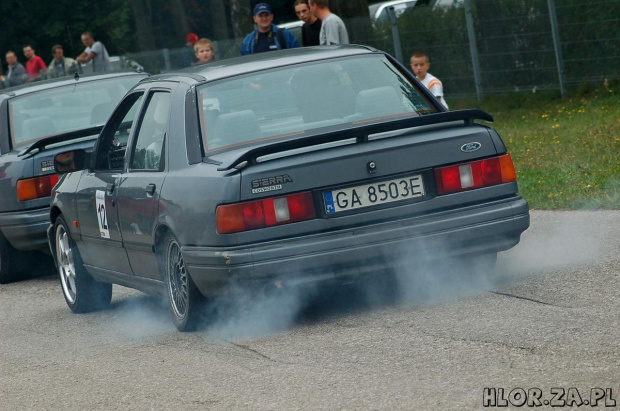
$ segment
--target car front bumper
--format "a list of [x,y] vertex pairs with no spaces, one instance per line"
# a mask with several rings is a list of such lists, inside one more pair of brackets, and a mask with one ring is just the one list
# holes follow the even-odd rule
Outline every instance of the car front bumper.
[[0,213],[0,230],[4,236],[15,249],[19,250],[48,250],[48,242],[46,232],[49,225],[49,207],[41,209],[3,213]]
[[203,294],[210,295],[232,280],[251,281],[306,282],[369,273],[416,262],[463,254],[480,255],[508,250],[519,243],[521,233],[529,227],[529,207],[524,199],[518,196],[490,204],[413,217],[401,220],[342,230],[239,247],[183,247],[184,260],[193,280]]

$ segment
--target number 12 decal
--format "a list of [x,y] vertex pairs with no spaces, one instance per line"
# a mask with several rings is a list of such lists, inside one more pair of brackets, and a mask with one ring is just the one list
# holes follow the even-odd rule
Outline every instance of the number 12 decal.
[[105,192],[97,189],[96,194],[96,207],[97,219],[99,226],[100,232],[100,236],[104,238],[110,238],[108,226],[106,209],[105,198]]

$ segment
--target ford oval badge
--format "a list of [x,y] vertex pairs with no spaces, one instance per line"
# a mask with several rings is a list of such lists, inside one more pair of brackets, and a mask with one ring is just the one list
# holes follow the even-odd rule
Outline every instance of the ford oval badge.
[[481,148],[482,144],[478,142],[471,142],[469,143],[463,144],[460,149],[462,149],[460,150],[467,153],[472,152],[473,152]]

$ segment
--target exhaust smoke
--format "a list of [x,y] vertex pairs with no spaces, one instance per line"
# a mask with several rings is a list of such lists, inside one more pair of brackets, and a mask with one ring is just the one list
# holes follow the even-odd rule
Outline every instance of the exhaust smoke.
[[[595,218],[595,213],[581,212],[537,212],[532,214],[531,228],[523,234],[520,244],[506,252],[499,253],[495,267],[495,254],[446,258],[450,250],[438,244],[398,249],[386,249],[385,265],[390,268],[383,270],[371,270],[369,275],[338,278],[328,282],[292,285],[286,281],[297,276],[295,268],[278,280],[259,286],[231,283],[226,296],[213,301],[204,309],[199,331],[223,340],[240,339],[253,339],[274,333],[285,332],[296,326],[374,308],[396,304],[417,305],[439,304],[488,292],[501,292],[502,287],[531,276],[545,274],[559,267],[588,264],[600,257],[601,247],[610,246],[602,242],[598,233],[600,227],[589,223],[588,216]],[[134,313],[124,313],[125,318],[131,325],[128,332],[150,334],[173,329],[169,322],[167,310],[137,303]],[[145,319],[150,314],[159,318]],[[133,303],[125,303],[133,311]]]

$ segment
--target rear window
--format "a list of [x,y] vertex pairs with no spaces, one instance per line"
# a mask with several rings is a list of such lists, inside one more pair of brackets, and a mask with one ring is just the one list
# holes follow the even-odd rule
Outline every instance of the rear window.
[[144,77],[136,75],[72,84],[16,97],[9,101],[10,129],[12,143],[14,147],[30,143],[45,137],[82,129],[105,123],[115,107],[128,90]]
[[310,130],[327,127],[333,127],[385,118],[398,118],[437,112],[434,107],[385,57],[374,55],[286,67],[271,71],[229,79],[206,85],[198,88],[203,142],[207,151],[271,138],[300,135]]

